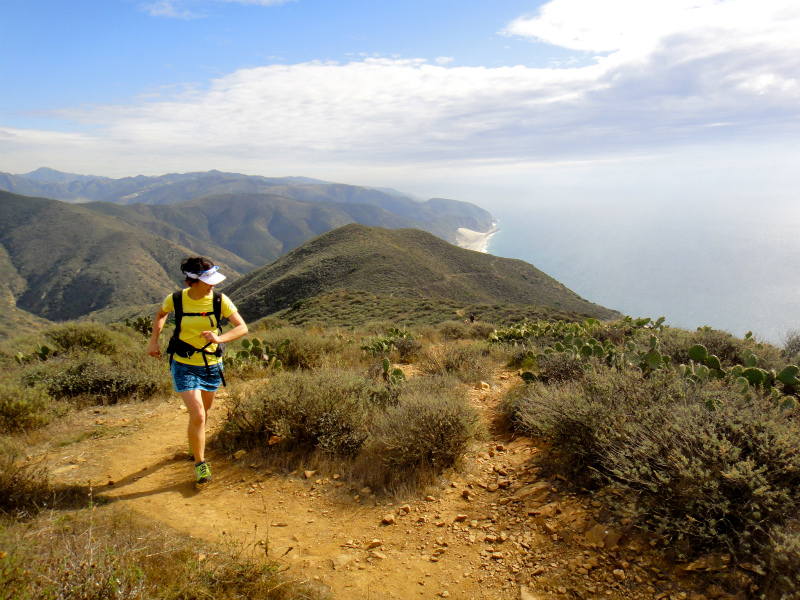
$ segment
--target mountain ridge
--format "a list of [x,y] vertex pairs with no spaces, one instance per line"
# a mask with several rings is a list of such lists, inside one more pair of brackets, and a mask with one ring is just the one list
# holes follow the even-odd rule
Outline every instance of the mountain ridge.
[[619,313],[585,300],[552,278],[525,262],[458,248],[426,232],[415,229],[390,230],[350,224],[319,236],[273,262],[248,273],[229,286],[226,291],[246,319],[255,320],[288,308],[298,302],[335,290],[355,290],[402,297],[457,300],[465,304],[488,302],[524,305],[545,305],[556,309],[603,318],[615,318]]
[[79,203],[97,201],[124,204],[169,205],[179,204],[205,197],[227,194],[255,194],[278,195],[301,202],[369,205],[383,209],[409,221],[408,226],[421,228],[452,243],[457,243],[458,228],[465,228],[477,231],[487,231],[493,227],[493,217],[489,212],[471,203],[456,200],[436,198],[422,201],[396,190],[328,182],[302,177],[274,178],[222,172],[215,170],[180,174],[174,173],[154,177],[142,175],[118,179],[100,178],[63,173],[51,169],[43,168],[22,176],[0,172],[0,189],[18,194]]
[[[0,284],[4,294],[10,294],[16,307],[40,317],[52,320],[74,319],[93,311],[112,306],[141,304],[159,301],[182,283],[177,268],[183,257],[196,251],[130,225],[121,220],[89,210],[83,206],[70,204],[55,200],[22,196],[0,191],[0,243],[7,258],[5,269],[9,273]],[[224,266],[230,278],[235,279],[241,273],[217,257],[217,262]],[[219,255],[231,254],[221,248],[215,248]]]

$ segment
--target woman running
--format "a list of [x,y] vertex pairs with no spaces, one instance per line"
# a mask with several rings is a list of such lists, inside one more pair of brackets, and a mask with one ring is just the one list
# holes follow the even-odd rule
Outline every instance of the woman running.
[[[247,334],[248,327],[229,298],[223,294],[213,292],[214,286],[226,279],[210,259],[200,256],[186,257],[181,263],[181,269],[185,277],[186,289],[167,296],[155,316],[148,354],[160,359],[159,337],[169,313],[176,312],[176,335],[171,340],[167,351],[170,356],[172,377],[175,391],[179,393],[189,413],[188,437],[191,457],[196,460],[195,469],[197,483],[201,484],[211,480],[211,470],[205,459],[205,430],[208,413],[212,406],[217,389],[223,381],[221,352],[217,345],[238,339]],[[215,295],[220,295],[221,309],[218,314],[227,318],[234,327],[222,335],[214,311]]]

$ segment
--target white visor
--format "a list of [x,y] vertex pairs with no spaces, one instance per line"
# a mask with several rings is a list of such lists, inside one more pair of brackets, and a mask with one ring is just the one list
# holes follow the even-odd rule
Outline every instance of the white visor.
[[193,279],[197,279],[209,285],[216,285],[227,278],[218,271],[218,266],[215,266],[200,274],[184,272],[187,278]]

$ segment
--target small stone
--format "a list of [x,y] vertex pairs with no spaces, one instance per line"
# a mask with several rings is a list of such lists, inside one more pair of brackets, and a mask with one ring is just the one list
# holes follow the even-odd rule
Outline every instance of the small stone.
[[234,453],[234,458],[235,460],[239,460],[240,459],[246,455],[246,451],[244,450],[240,450]]
[[372,558],[378,559],[380,560],[384,560],[387,558],[386,555],[380,552],[374,550],[368,555]]
[[536,595],[530,592],[529,588],[525,586],[521,586],[520,589],[520,595],[519,593],[520,600],[542,600],[542,596]]
[[348,554],[343,554],[336,557],[331,560],[331,565],[333,569],[338,571],[343,569],[356,560],[355,556]]
[[472,494],[470,490],[468,489],[464,489],[462,492],[462,497],[468,500],[470,499]]
[[374,539],[370,542],[369,542],[366,549],[370,550],[374,548],[382,546],[383,542],[378,539]]
[[382,520],[383,525],[390,525],[395,523],[396,519],[395,515],[390,513],[390,514],[385,515]]
[[432,495],[427,495],[425,498],[425,500],[429,502],[433,502],[436,500],[435,497],[431,496]]
[[488,484],[486,489],[490,492],[495,492],[499,489],[499,485],[496,483],[492,483]]
[[624,570],[620,569],[614,569],[612,573],[614,577],[617,581],[623,581],[627,578],[626,577]]
[[463,522],[467,520],[468,516],[469,515],[461,514],[460,514],[455,517],[455,522]]
[[303,472],[306,479],[311,479],[311,477],[317,472],[312,470],[311,470],[307,470]]
[[449,597],[450,595],[449,591],[445,590],[440,593],[440,596],[444,598]]

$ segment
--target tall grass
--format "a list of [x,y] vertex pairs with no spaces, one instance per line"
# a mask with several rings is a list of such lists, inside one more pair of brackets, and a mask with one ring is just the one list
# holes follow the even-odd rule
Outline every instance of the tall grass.
[[77,598],[89,600],[108,600],[120,598],[161,599],[213,598],[223,600],[245,598],[269,600],[323,600],[328,597],[323,591],[293,580],[277,571],[277,565],[256,556],[252,544],[208,544],[164,528],[118,506],[68,512],[48,511],[27,527],[13,526],[0,529],[0,547],[7,549],[0,554],[0,599],[40,598],[44,599]]

